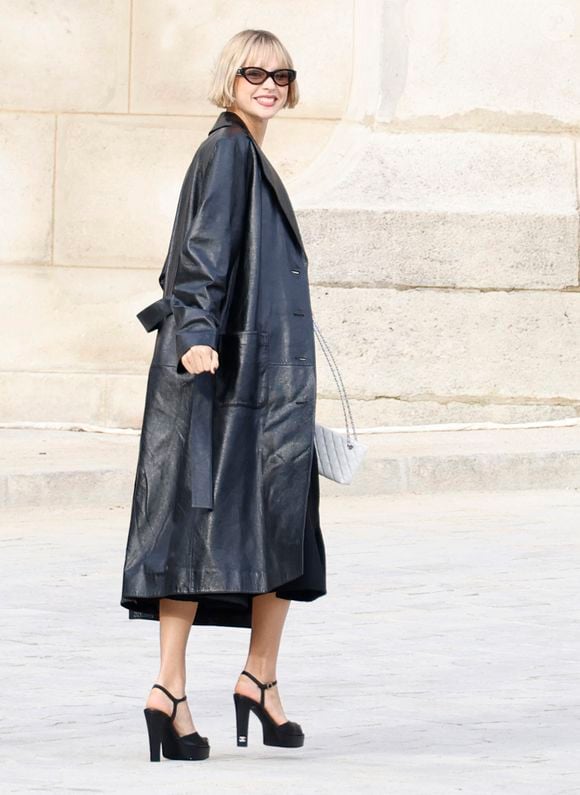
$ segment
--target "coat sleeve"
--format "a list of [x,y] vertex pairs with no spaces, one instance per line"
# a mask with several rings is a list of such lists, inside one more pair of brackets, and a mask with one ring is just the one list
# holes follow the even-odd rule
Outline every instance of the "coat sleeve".
[[176,344],[178,367],[182,367],[180,359],[192,345],[208,345],[216,350],[219,330],[222,304],[226,294],[228,279],[233,264],[242,251],[247,221],[246,217],[249,200],[249,172],[251,160],[250,142],[245,135],[219,139],[201,176],[202,183],[195,212],[185,234],[179,257],[173,293],[171,298],[176,330]]

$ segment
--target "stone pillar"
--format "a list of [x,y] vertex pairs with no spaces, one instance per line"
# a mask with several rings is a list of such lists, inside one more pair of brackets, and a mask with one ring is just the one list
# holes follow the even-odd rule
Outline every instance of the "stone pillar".
[[[322,153],[291,184],[309,249],[317,318],[343,367],[347,390],[354,399],[355,415],[364,426],[483,420],[510,422],[577,416],[580,403],[580,306],[578,268],[577,134],[580,112],[580,86],[574,77],[580,67],[580,7],[574,2],[447,0],[381,0],[354,3],[352,94]],[[343,420],[332,378],[325,372],[320,385],[321,404],[338,426]]]

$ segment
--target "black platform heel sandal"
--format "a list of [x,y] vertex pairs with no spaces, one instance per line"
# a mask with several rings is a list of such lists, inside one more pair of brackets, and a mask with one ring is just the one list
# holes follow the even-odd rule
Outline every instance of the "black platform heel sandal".
[[171,716],[161,710],[149,708],[145,708],[144,712],[148,730],[150,754],[150,761],[160,761],[160,745],[165,758],[175,760],[202,760],[208,758],[210,748],[207,737],[201,737],[197,731],[183,736],[178,735],[173,725],[178,703],[186,700],[186,694],[181,698],[176,698],[162,685],[156,683],[152,686],[160,689],[173,701],[173,708]]
[[265,690],[277,684],[277,680],[267,683],[262,683],[248,671],[244,670],[240,672],[253,680],[261,688],[261,697],[259,703],[254,699],[238,693],[233,694],[236,718],[237,746],[248,747],[248,736],[249,714],[251,709],[262,723],[263,745],[285,747],[301,747],[304,743],[304,734],[300,725],[292,721],[287,721],[281,725],[277,725],[265,708]]

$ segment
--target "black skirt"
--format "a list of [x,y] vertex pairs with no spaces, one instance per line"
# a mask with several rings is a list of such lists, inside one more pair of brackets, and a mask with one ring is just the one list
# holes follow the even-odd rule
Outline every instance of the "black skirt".
[[[270,591],[280,598],[299,601],[312,601],[326,594],[326,563],[325,548],[319,521],[319,475],[316,451],[313,449],[310,485],[309,489],[304,534],[304,565],[302,574],[296,579],[281,584]],[[251,627],[252,599],[257,593],[234,592],[236,593],[205,593],[169,594],[164,597],[148,599],[131,599],[139,605],[136,609],[129,609],[129,618],[139,618],[159,620],[159,598],[199,602],[193,624],[240,627]]]

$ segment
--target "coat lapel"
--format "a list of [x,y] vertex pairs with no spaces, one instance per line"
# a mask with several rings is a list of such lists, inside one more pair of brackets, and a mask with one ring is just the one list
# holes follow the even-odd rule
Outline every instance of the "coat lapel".
[[249,129],[240,116],[233,112],[229,111],[224,111],[219,116],[208,135],[222,127],[236,125],[241,126],[247,133],[253,142],[261,162],[263,172],[276,195],[281,208],[294,234],[299,247],[305,256],[304,246],[298,225],[288,194],[281,180],[276,171],[251,134]]

